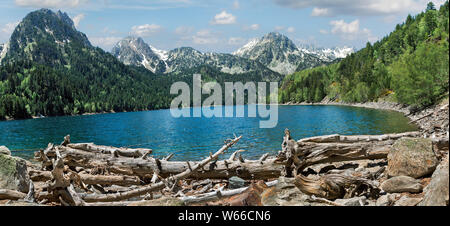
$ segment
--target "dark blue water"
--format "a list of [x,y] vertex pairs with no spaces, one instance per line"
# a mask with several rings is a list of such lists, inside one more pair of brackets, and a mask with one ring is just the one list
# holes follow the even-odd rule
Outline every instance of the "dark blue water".
[[11,149],[15,155],[27,158],[32,158],[32,151],[22,151],[33,149],[45,148],[49,142],[60,144],[66,134],[71,134],[71,142],[92,142],[96,144],[115,146],[119,147],[126,146],[150,148],[154,150],[154,156],[165,156],[170,153],[175,153],[174,160],[198,160],[219,149],[227,138],[233,138],[235,134],[244,137],[232,148],[248,150],[242,154],[247,158],[257,158],[267,152],[275,154],[280,150],[285,128],[289,128],[293,137],[299,139],[306,137],[339,133],[344,135],[397,133],[416,130],[415,126],[408,124],[408,119],[398,112],[343,106],[279,106],[279,119],[278,124],[275,128],[267,129],[259,129],[260,118],[238,117],[228,118],[173,118],[168,110],[76,116],[54,117],[27,120],[7,121],[0,122],[0,145],[4,145]]

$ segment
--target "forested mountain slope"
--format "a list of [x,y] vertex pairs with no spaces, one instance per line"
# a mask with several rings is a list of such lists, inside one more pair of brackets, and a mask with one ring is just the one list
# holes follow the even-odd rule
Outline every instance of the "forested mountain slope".
[[286,76],[282,84],[279,95],[280,102],[319,102],[326,96],[335,101],[354,102],[362,102],[373,101],[391,94],[396,102],[411,105],[419,108],[431,105],[448,92],[449,85],[449,4],[447,0],[438,10],[432,3],[428,4],[427,9],[414,17],[409,15],[404,23],[396,26],[395,30],[385,37],[372,45],[368,42],[366,47],[348,56],[336,64],[305,70]]

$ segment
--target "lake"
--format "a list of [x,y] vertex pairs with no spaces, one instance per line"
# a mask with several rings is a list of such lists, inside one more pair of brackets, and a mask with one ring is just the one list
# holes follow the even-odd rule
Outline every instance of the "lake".
[[[274,155],[280,150],[285,128],[289,128],[294,139],[298,140],[305,137],[334,134],[350,135],[363,134],[371,135],[412,131],[417,130],[416,126],[408,124],[408,119],[398,112],[346,106],[328,106],[313,105],[309,106],[279,106],[279,117],[278,124],[275,128],[267,129],[259,129],[260,118],[239,117],[225,118],[208,118],[204,117],[196,118],[173,118],[168,110],[162,110],[75,116],[52,117],[35,119],[10,121],[0,121],[0,145],[5,145],[17,156],[32,158],[34,150],[46,147],[49,142],[60,144],[66,134],[70,134],[72,143],[91,142],[97,144],[121,147],[129,146],[133,148],[152,148],[154,156],[162,157],[174,152],[173,160],[198,160],[205,157],[219,149],[227,138],[233,138],[234,134],[244,136],[231,150],[243,149],[248,151],[242,153],[245,158],[256,159],[267,152]],[[236,106],[232,108],[247,108],[247,106]],[[233,151],[228,151],[225,157],[230,155]]]

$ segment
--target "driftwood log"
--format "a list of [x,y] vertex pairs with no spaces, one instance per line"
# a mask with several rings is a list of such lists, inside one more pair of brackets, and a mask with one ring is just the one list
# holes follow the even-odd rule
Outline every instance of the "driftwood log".
[[[99,152],[93,152],[92,149],[80,149],[86,147],[83,145],[70,145],[66,147],[59,147],[62,155],[64,155],[64,163],[72,168],[81,167],[85,169],[102,168],[109,172],[133,176],[150,177],[156,172],[159,176],[164,177],[181,173],[185,171],[199,162],[187,161],[176,161],[160,160],[155,158],[149,157],[145,159],[141,158],[121,158],[110,154],[106,154]],[[259,160],[252,160],[236,159],[236,151],[229,160],[213,161],[207,164],[197,171],[189,175],[189,179],[227,179],[233,176],[238,176],[244,179],[267,179],[279,177],[283,165],[275,163],[276,159],[266,156]],[[96,147],[91,144],[90,147]],[[81,148],[76,149],[72,147]]]
[[0,189],[0,200],[16,200],[23,199],[25,198],[27,194],[14,190],[4,189]]
[[[120,193],[112,194],[82,194],[81,196],[84,201],[89,202],[111,202],[125,200],[134,197],[144,195],[150,192],[161,189],[167,186],[166,181],[162,181],[157,183],[148,185],[134,190]],[[219,156],[223,154],[226,150],[232,146],[242,138],[239,137],[226,144],[214,154],[210,154],[210,156],[204,160],[190,167],[184,171],[174,176],[167,178],[167,181],[170,183],[176,182],[176,181],[187,178],[191,174],[196,171],[202,168],[210,162],[217,160]]]

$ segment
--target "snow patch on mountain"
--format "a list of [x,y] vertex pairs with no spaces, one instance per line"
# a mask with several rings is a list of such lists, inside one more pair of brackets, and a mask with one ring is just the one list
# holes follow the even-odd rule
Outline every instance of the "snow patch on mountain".
[[150,45],[149,46],[153,52],[157,55],[158,55],[159,58],[164,61],[167,61],[169,56],[168,53],[168,51],[162,50],[160,50]]
[[236,51],[231,54],[235,55],[240,56],[252,49],[260,42],[260,39],[256,38],[255,38],[253,39],[252,39],[246,44],[242,47],[240,48]]
[[0,64],[1,62],[6,55],[6,54],[8,50],[9,44],[8,43],[4,44],[0,44]]

